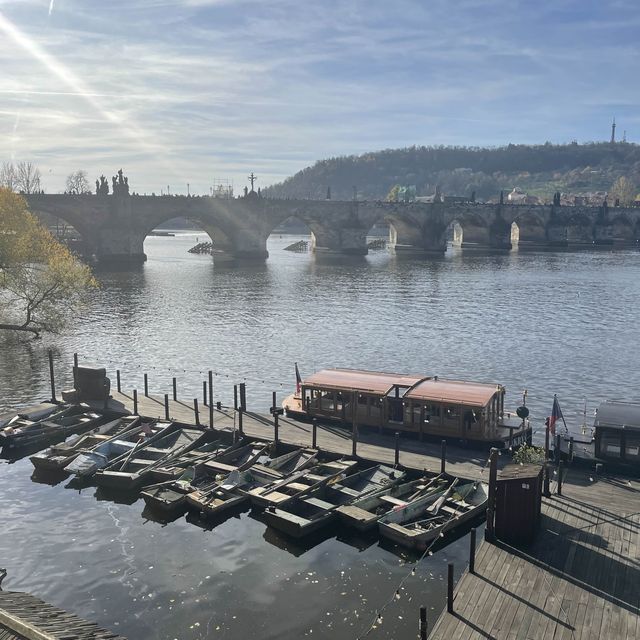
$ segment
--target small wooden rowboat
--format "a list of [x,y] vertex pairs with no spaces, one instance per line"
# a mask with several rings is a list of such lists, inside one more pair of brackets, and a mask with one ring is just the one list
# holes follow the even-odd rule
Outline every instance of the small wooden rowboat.
[[261,457],[268,458],[267,451],[270,445],[264,442],[253,444],[241,442],[229,446],[219,445],[218,449],[204,459],[189,467],[176,479],[172,481],[159,483],[149,486],[141,494],[147,505],[157,511],[167,514],[177,513],[187,506],[187,495],[197,491],[205,493],[214,487],[229,473],[247,465],[251,465]]
[[87,478],[92,476],[100,469],[118,460],[122,461],[139,445],[150,442],[153,438],[160,437],[174,427],[172,423],[156,421],[139,423],[124,433],[118,435],[79,453],[75,458],[63,467],[64,472],[80,477]]
[[378,523],[380,535],[405,547],[424,551],[432,541],[439,537],[443,537],[449,531],[485,513],[488,497],[488,485],[479,481],[457,486],[455,481],[450,488],[439,496],[434,496],[421,504],[411,503],[405,507],[384,516]]
[[264,508],[275,505],[280,505],[291,499],[305,494],[325,484],[331,484],[339,481],[347,476],[357,465],[357,461],[346,459],[320,463],[307,469],[296,472],[285,478],[263,486],[252,489],[248,492],[253,507]]
[[125,491],[133,491],[147,483],[152,482],[152,471],[157,468],[169,465],[180,456],[192,450],[207,444],[216,434],[209,430],[174,425],[175,428],[160,437],[152,438],[146,442],[138,444],[123,460],[114,461],[108,466],[97,471],[92,480],[99,486]]
[[103,424],[86,434],[73,437],[61,444],[50,447],[30,457],[31,462],[37,470],[59,472],[79,455],[115,437],[121,437],[140,423],[140,418],[136,416],[126,416]]
[[406,507],[410,502],[428,497],[443,492],[449,483],[439,476],[435,478],[422,478],[407,482],[390,486],[372,494],[356,499],[350,504],[337,507],[336,512],[342,522],[363,532],[376,528],[379,520],[391,511]]
[[88,411],[89,407],[85,405],[74,405],[50,414],[47,418],[35,421],[18,416],[9,421],[7,425],[0,430],[0,446],[7,450],[34,448],[42,448],[49,444],[62,441],[72,434],[81,434],[87,432],[105,419],[102,415]]
[[312,450],[297,449],[290,452],[263,462],[258,462],[243,471],[233,471],[221,482],[207,491],[196,491],[186,496],[189,506],[208,516],[214,516],[225,510],[240,506],[250,500],[250,491],[259,487],[264,487],[269,484],[273,484],[284,478],[309,467],[316,461],[317,452]]
[[324,485],[304,495],[288,501],[279,507],[270,507],[265,510],[264,515],[267,524],[293,537],[299,538],[319,530],[337,517],[336,510],[340,505],[348,504],[359,498],[400,482],[406,473],[381,465],[377,465],[348,476],[337,483]]

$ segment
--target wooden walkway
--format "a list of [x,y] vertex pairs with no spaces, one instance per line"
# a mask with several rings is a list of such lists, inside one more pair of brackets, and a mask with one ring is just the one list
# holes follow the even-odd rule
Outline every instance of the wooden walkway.
[[102,629],[96,625],[46,603],[26,593],[6,591],[0,591],[0,640],[126,640],[125,638]]
[[[414,437],[400,439],[400,463],[408,468],[439,473],[441,469],[441,441],[420,441]],[[488,478],[488,467],[485,471],[489,450],[465,448],[448,445],[446,453],[446,470],[448,474],[467,479]],[[359,429],[357,455],[363,458],[393,465],[395,453],[395,439],[393,435],[381,434],[372,429]],[[319,423],[317,431],[317,446],[326,451],[342,455],[352,455],[351,431],[343,427]],[[279,420],[279,437],[283,442],[300,446],[312,446],[312,424],[281,416]],[[243,415],[243,432],[249,436],[272,440],[274,436],[273,416],[248,412]],[[160,396],[146,396],[138,394],[138,412],[141,416],[165,419],[164,398]],[[190,424],[196,423],[192,403],[169,400],[169,415],[171,419]],[[214,428],[231,430],[238,427],[238,413],[232,408],[225,407],[214,411]],[[113,392],[109,405],[110,410],[133,413],[133,394]],[[201,425],[209,425],[209,408],[200,406],[199,416]],[[102,408],[102,404],[95,407]]]
[[588,472],[571,467],[562,488],[562,495],[543,500],[542,526],[534,545],[520,549],[501,543],[482,542],[477,550],[475,574],[465,573],[456,587],[453,614],[446,611],[440,616],[429,638],[435,640],[509,639],[572,640],[584,639],[629,640],[640,638],[640,483],[636,480],[590,476]]

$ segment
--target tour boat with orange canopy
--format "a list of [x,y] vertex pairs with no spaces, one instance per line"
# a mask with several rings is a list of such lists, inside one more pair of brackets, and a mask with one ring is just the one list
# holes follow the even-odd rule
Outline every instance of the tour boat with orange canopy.
[[472,443],[503,447],[523,444],[531,439],[531,428],[528,420],[529,410],[524,404],[512,413],[504,411],[505,386],[500,385],[443,379],[436,376],[422,376],[337,368],[321,370],[304,379],[300,377],[296,366],[296,392],[283,400],[283,406],[288,416],[296,419],[340,422],[351,426],[364,426],[413,433],[420,437],[433,436]]

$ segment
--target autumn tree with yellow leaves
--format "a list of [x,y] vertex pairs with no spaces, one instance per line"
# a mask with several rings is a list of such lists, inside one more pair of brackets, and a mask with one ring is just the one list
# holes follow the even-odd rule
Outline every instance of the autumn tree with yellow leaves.
[[0,188],[0,330],[27,332],[38,338],[43,332],[58,332],[82,301],[87,291],[97,285],[89,267],[78,261],[68,249],[54,238],[28,210],[24,199],[7,189]]

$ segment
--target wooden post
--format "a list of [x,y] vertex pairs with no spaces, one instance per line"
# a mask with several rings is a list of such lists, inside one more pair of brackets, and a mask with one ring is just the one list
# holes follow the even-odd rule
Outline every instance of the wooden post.
[[449,613],[454,613],[454,606],[453,608],[454,600],[453,594],[454,590],[454,563],[448,563],[448,569],[447,592],[447,609]]
[[498,449],[494,447],[490,452],[490,466],[487,511],[487,524],[485,530],[485,539],[490,542],[495,541],[495,511],[496,495],[497,473],[497,467]]
[[77,383],[76,378],[77,380],[78,359],[78,354],[74,353],[73,357],[74,363],[73,370],[73,374],[74,388],[78,389],[77,388]]
[[317,419],[313,417],[312,422],[312,448],[315,449],[317,448]]
[[165,418],[167,420],[169,420],[170,416],[169,407],[169,396],[168,394],[164,394],[164,398]]
[[399,466],[399,456],[400,452],[399,448],[400,444],[400,433],[396,431],[395,434],[395,454],[394,463],[396,467]]
[[237,410],[238,410],[238,385],[234,385],[233,390],[234,388],[234,409]]
[[277,392],[273,391],[272,394],[272,413],[275,412],[275,411],[277,407]]
[[138,394],[136,389],[134,389],[133,392],[133,401],[134,405],[133,412],[134,415],[138,415]]
[[428,631],[427,620],[427,611],[426,606],[420,606],[420,617],[419,628],[420,640],[427,640]]
[[475,564],[476,542],[476,529],[472,528],[470,532],[470,545],[469,568],[469,573],[475,573]]
[[53,353],[50,349],[48,352],[49,366],[50,376],[51,396],[51,400],[54,404],[57,402],[56,397],[55,381],[54,372],[54,366]]
[[116,374],[117,390],[119,394],[121,391],[121,373],[119,369],[116,370]]
[[204,380],[202,384],[203,388],[203,405],[206,406],[207,406],[207,382],[205,381]]
[[243,428],[243,411],[242,407],[238,407],[238,431],[241,437],[244,435]]
[[194,409],[195,420],[195,424],[200,427],[199,410],[198,403],[198,399],[194,397],[193,401]]
[[352,455],[354,458],[357,457],[357,440],[358,436],[357,415],[357,392],[353,391],[351,397],[352,419]]
[[574,442],[574,438],[570,436],[569,445],[569,462],[573,462]]
[[214,427],[214,416],[213,393],[213,372],[209,369],[208,376],[208,386],[209,408],[209,427],[212,428]]
[[148,397],[149,395],[148,379],[148,375],[146,372],[144,375],[144,393],[145,397]]
[[557,489],[557,493],[560,497],[562,494],[562,474],[563,468],[562,461],[559,461],[558,466],[558,472]]
[[446,454],[447,444],[446,440],[443,439],[441,442],[441,473],[444,474],[446,470]]
[[173,377],[172,384],[173,382],[173,400],[176,401],[177,401],[177,382],[176,377]]
[[547,421],[545,432],[545,454],[544,471],[543,494],[546,497],[550,497],[549,466],[549,439],[550,435],[549,432],[548,419]]
[[78,369],[78,356],[77,352],[73,354],[74,364],[74,368]]
[[246,411],[246,383],[242,382],[244,383],[240,383],[239,387],[240,399],[240,405],[245,413]]
[[279,418],[278,411],[276,410],[275,409],[273,414],[274,420],[274,441],[277,448],[279,441]]

